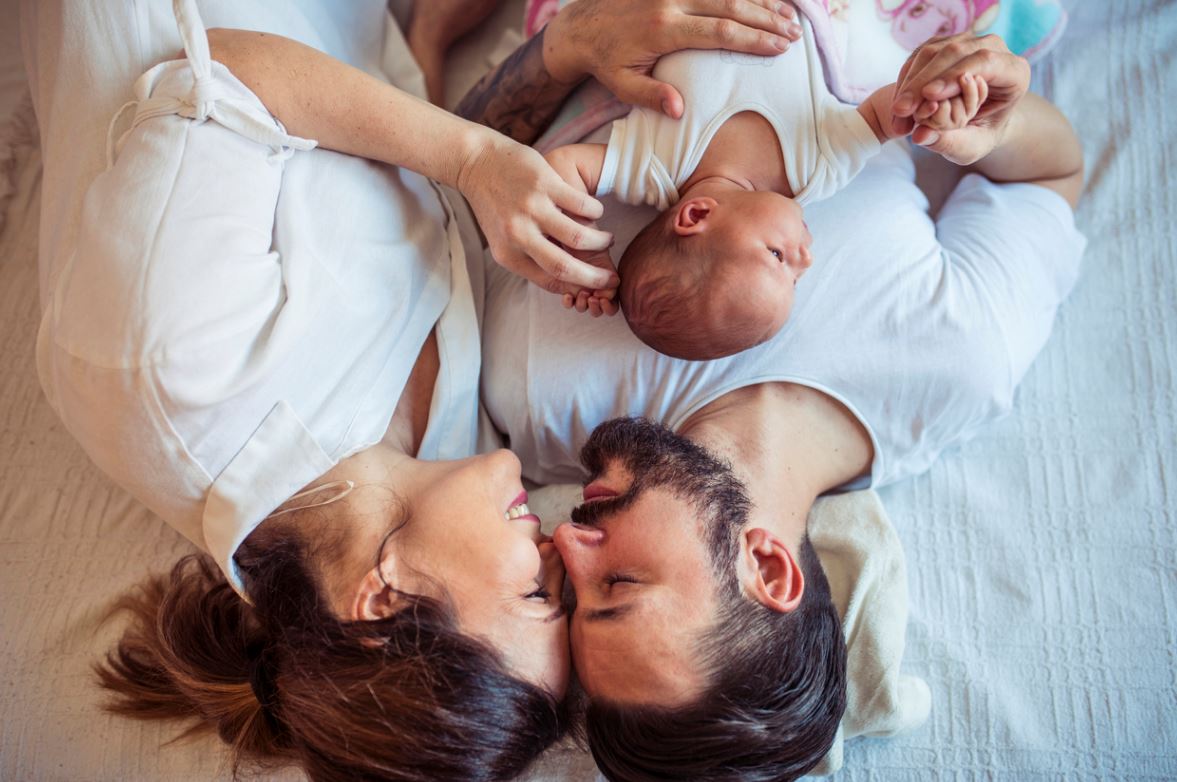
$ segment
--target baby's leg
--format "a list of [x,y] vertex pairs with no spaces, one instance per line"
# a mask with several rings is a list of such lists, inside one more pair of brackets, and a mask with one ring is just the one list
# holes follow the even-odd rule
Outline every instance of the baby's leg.
[[460,38],[477,27],[482,22],[498,7],[500,0],[416,0],[407,36],[408,44],[424,75],[429,101],[437,105],[444,105],[445,95],[444,69],[446,56],[451,46]]
[[916,123],[940,131],[952,130],[965,127],[975,118],[980,108],[986,101],[988,94],[987,82],[982,78],[966,73],[961,75],[959,82],[961,89],[960,95],[941,101],[924,101],[915,113]]

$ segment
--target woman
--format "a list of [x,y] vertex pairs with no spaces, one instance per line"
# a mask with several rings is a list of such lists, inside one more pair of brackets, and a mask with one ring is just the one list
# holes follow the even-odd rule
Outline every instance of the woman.
[[[569,191],[532,151],[411,98],[387,84],[283,37],[224,30],[207,39],[193,3],[175,3],[187,59],[153,67],[136,83],[135,117],[110,151],[115,163],[98,176],[90,130],[114,113],[105,84],[89,85],[78,74],[127,73],[166,54],[155,16],[132,18],[129,10],[30,2],[22,12],[38,39],[30,67],[47,163],[42,257],[44,310],[37,364],[49,401],[98,465],[211,555],[190,558],[125,602],[136,619],[99,673],[117,711],[140,717],[197,717],[193,730],[214,730],[243,758],[302,765],[313,778],[500,779],[515,775],[564,730],[559,702],[568,679],[566,628],[556,598],[563,570],[526,506],[517,460],[506,451],[473,458],[479,346],[460,213],[425,177],[455,187],[469,199],[498,260],[532,280],[591,286],[608,282],[545,238],[579,249],[601,248],[609,237],[562,216],[561,208],[591,220],[600,205]],[[597,68],[647,59],[682,44],[686,15],[656,36],[624,46]],[[303,2],[274,22],[312,39],[333,11]],[[258,10],[208,3],[208,20],[232,22]],[[310,148],[309,136],[323,147],[402,167],[398,170]],[[113,53],[102,35],[111,29],[135,32]],[[784,27],[783,19],[750,2],[762,27]],[[574,42],[555,41],[562,55],[586,61]],[[381,2],[348,8],[382,17]]]

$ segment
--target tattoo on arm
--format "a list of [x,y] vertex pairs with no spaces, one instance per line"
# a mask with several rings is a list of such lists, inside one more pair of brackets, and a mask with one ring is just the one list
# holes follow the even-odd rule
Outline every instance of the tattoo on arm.
[[481,79],[466,95],[455,109],[455,113],[464,118],[490,127],[524,144],[530,145],[541,135],[554,118],[565,99],[576,85],[556,81],[548,72],[543,59],[543,42],[546,27],[524,44],[494,70]]

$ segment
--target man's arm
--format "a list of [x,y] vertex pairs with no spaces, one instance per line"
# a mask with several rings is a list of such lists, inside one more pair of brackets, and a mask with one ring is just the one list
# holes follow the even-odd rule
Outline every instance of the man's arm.
[[790,4],[771,0],[578,0],[560,11],[554,20],[481,81],[460,102],[455,112],[465,118],[491,127],[523,143],[532,144],[553,119],[567,95],[588,76],[593,76],[624,102],[643,106],[676,118],[682,115],[682,95],[673,87],[649,76],[661,55],[688,48],[719,48],[767,56],[779,54],[800,37],[801,29],[796,22],[796,11]]
[[1065,198],[1074,210],[1083,189],[1083,160],[1080,142],[1069,122],[1057,107],[1036,94],[1028,93],[1014,110],[998,144],[990,153],[969,167],[996,182],[1026,182],[1052,190]]
[[527,145],[533,144],[552,121],[566,98],[582,79],[563,81],[553,78],[544,60],[544,40],[549,28],[545,27],[475,85],[457,105],[454,112],[463,118],[485,125]]
[[901,71],[892,110],[894,129],[908,128],[919,122],[921,102],[946,100],[961,94],[960,76],[968,72],[987,82],[987,98],[967,127],[941,132],[925,126],[915,127],[911,139],[951,161],[999,182],[1026,182],[1055,191],[1075,207],[1083,187],[1083,161],[1080,143],[1069,123],[1058,109],[1039,96],[1027,94],[1030,78],[1028,62],[1012,54],[998,36],[974,37],[969,33],[928,41],[913,54]]

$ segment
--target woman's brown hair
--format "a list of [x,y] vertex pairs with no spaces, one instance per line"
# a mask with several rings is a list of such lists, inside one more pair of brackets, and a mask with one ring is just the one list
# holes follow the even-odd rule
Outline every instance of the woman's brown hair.
[[333,614],[308,550],[290,524],[260,535],[262,525],[236,553],[253,606],[239,598],[209,556],[192,555],[178,562],[167,576],[150,579],[118,603],[132,618],[117,646],[96,669],[101,685],[114,695],[106,708],[132,718],[194,720],[182,736],[213,731],[232,747],[234,774],[245,764],[265,766],[299,764],[313,780],[489,781],[513,778],[562,735],[566,727],[564,707],[549,693],[508,673],[498,654],[488,645],[462,633],[445,601],[404,594],[405,607],[385,620],[344,622]]

